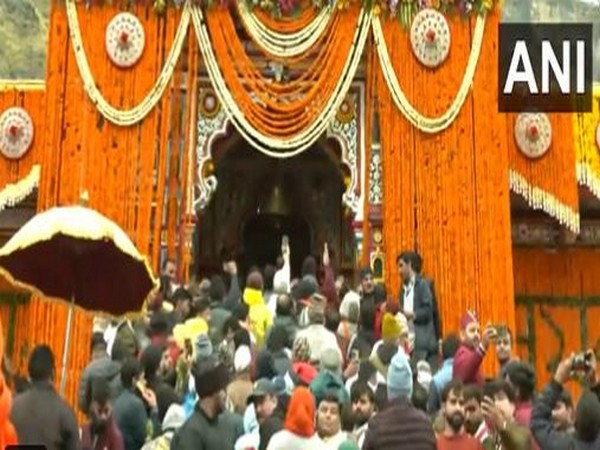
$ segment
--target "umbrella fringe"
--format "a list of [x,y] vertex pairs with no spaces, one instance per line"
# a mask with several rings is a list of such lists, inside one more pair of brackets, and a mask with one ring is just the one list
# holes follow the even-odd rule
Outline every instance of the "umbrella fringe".
[[146,305],[151,298],[155,295],[158,290],[158,287],[155,282],[155,287],[151,290],[144,300],[140,308],[140,310],[127,312],[119,315],[115,315],[105,311],[99,310],[90,310],[82,307],[77,304],[67,300],[55,297],[50,297],[32,284],[25,283],[14,278],[10,272],[1,266],[0,267],[0,276],[4,277],[8,282],[18,290],[26,291],[43,298],[69,307],[74,306],[75,309],[89,313],[95,316],[113,319],[125,318],[128,319],[134,319],[143,318],[146,313]]

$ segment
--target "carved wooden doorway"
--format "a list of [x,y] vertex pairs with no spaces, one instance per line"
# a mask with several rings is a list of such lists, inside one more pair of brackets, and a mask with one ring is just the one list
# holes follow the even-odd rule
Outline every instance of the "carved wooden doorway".
[[351,215],[347,213],[341,201],[345,188],[344,181],[344,167],[339,156],[339,150],[324,141],[293,158],[281,160],[268,157],[251,148],[241,139],[222,145],[223,151],[214,152],[214,171],[219,183],[210,202],[202,212],[198,225],[199,237],[196,255],[198,273],[204,276],[219,270],[223,259],[233,256],[239,262],[242,275],[251,266],[263,267],[267,264],[274,264],[280,251],[281,239],[284,234],[289,235],[292,253],[292,274],[298,277],[303,259],[309,255],[321,255],[323,244],[327,241],[332,251],[332,259],[338,267],[351,266],[354,259],[354,247]]

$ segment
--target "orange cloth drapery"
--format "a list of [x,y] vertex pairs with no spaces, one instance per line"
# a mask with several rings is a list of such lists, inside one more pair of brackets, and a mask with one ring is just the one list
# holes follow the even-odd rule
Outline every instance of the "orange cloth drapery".
[[[497,111],[496,90],[497,82],[497,14],[490,14],[472,91],[455,122],[445,132],[432,136],[419,132],[404,119],[393,103],[382,75],[378,70],[378,89],[384,185],[383,223],[388,285],[395,295],[398,291],[399,283],[394,259],[401,250],[416,248],[424,257],[424,272],[434,278],[439,299],[443,328],[446,333],[457,329],[460,315],[469,308],[477,309],[483,322],[504,323],[514,329],[514,311],[508,179],[508,149],[510,138],[506,133],[508,119]],[[469,23],[454,18],[451,22],[453,52],[443,66],[433,72],[424,69],[412,55],[408,33],[392,22],[383,22],[384,33],[398,79],[409,100],[423,114],[430,116],[440,115],[448,106],[456,94],[466,66],[471,44]],[[493,358],[488,358],[488,372],[493,369]]]

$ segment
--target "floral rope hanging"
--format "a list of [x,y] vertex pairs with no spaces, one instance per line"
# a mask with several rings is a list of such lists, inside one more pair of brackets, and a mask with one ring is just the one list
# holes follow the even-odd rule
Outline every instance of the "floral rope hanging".
[[0,211],[4,210],[5,208],[13,206],[24,200],[26,198],[38,187],[40,176],[40,165],[34,165],[27,176],[15,183],[9,184],[0,189]]
[[509,176],[510,190],[522,196],[532,208],[546,212],[559,221],[559,223],[565,226],[574,233],[578,234],[580,230],[580,216],[578,212],[562,202],[552,194],[540,188],[533,185],[523,176],[513,169],[510,169]]
[[[257,105],[250,95],[240,99],[234,97],[224,77],[233,75],[222,72],[214,52],[201,8],[193,8],[192,13],[192,19],[206,67],[215,89],[218,98],[228,116],[243,137],[253,146],[260,151],[269,156],[277,158],[287,158],[298,154],[312,145],[323,133],[329,125],[331,119],[340,106],[357,70],[371,24],[371,15],[366,9],[361,9],[351,45],[340,75],[336,80],[329,80],[334,86],[332,94],[328,96],[321,110],[315,113],[308,125],[293,135],[277,137],[268,134],[258,129],[246,117],[244,108],[258,108],[260,114],[267,114],[261,105]],[[245,103],[243,107],[238,104],[240,100]]]
[[83,44],[82,34],[79,25],[77,6],[75,0],[66,0],[66,8],[70,35],[77,65],[84,84],[84,88],[90,99],[105,119],[118,126],[130,126],[138,123],[148,115],[161,98],[172,76],[181,53],[188,31],[191,15],[189,2],[185,5],[173,44],[164,66],[155,84],[142,101],[131,109],[125,110],[120,110],[109,104],[97,87],[89,65]]
[[577,163],[577,176],[578,182],[582,185],[587,186],[596,198],[600,199],[600,92],[600,88],[594,88],[594,96],[593,109],[591,113],[579,113],[574,116],[574,133]]
[[323,8],[314,20],[301,30],[293,33],[283,33],[272,30],[261,22],[259,18],[255,15],[244,1],[239,1],[237,4],[237,9],[243,25],[254,42],[264,51],[269,54],[278,58],[286,58],[298,56],[306,52],[314,46],[321,38],[331,18],[332,14],[331,8]]
[[485,28],[486,14],[484,13],[477,18],[470,55],[462,82],[454,100],[445,113],[438,117],[426,117],[411,105],[401,87],[392,65],[380,19],[377,15],[373,19],[372,26],[375,43],[378,54],[382,72],[395,104],[409,122],[422,131],[429,134],[439,133],[449,127],[459,114],[471,87],[482,47]]

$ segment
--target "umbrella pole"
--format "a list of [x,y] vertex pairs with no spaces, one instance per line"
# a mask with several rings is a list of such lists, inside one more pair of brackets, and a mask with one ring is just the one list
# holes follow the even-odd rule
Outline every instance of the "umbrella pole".
[[64,346],[62,358],[61,378],[60,385],[60,395],[64,396],[66,386],[67,366],[71,336],[72,332],[72,323],[75,304],[74,301],[74,297],[73,297],[70,304],[68,312],[65,341]]

